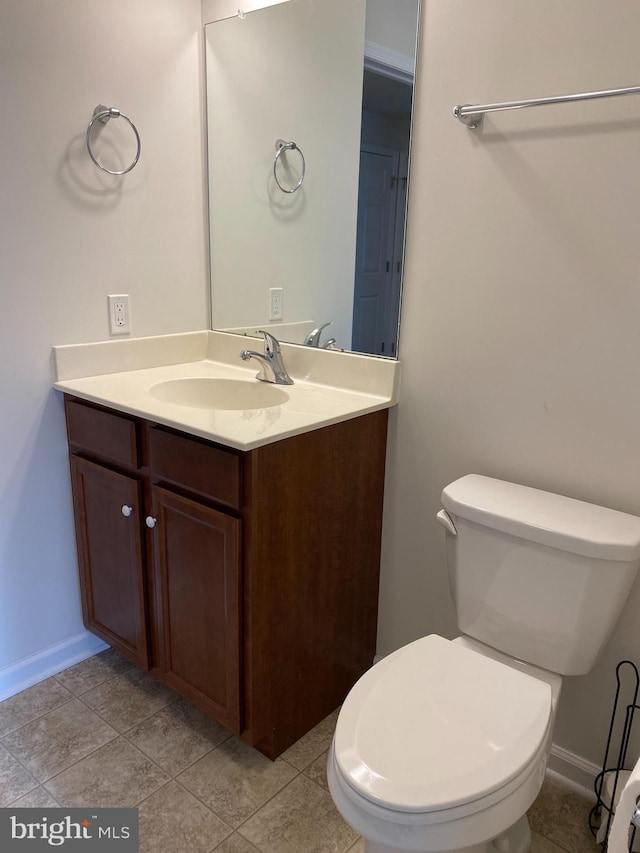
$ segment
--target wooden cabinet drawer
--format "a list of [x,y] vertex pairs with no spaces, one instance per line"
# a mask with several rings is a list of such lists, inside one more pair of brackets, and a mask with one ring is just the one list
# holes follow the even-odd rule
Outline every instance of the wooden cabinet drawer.
[[138,468],[140,464],[138,445],[138,426],[135,420],[122,415],[89,406],[66,398],[65,403],[69,443],[110,461],[132,468]]
[[171,483],[235,509],[240,509],[242,505],[242,469],[240,453],[225,449],[184,436],[172,433],[153,426],[149,431],[149,447],[150,471],[153,479]]

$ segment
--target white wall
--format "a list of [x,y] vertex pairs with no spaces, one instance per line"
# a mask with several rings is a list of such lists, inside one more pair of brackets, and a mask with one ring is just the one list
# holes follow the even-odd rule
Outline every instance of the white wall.
[[[484,473],[640,514],[640,383],[637,376],[640,359],[640,243],[637,232],[640,208],[640,98],[627,98],[496,114],[487,118],[483,132],[473,134],[451,116],[454,104],[498,101],[634,85],[638,79],[637,33],[640,29],[640,5],[633,0],[514,3],[509,0],[427,0],[419,56],[400,353],[404,363],[402,398],[391,428],[380,607],[379,651],[383,654],[429,631],[454,636],[456,626],[447,586],[443,534],[435,520],[441,487],[466,472]],[[589,676],[566,680],[554,741],[591,762],[600,763],[614,686],[614,662],[628,655],[640,663],[640,581],[601,660]]]
[[[51,390],[51,345],[108,338],[107,293],[130,293],[134,335],[147,335],[202,328],[208,324],[200,74],[200,1],[194,0],[5,0],[0,5],[0,102],[3,108],[0,154],[2,162],[2,226],[0,230],[0,287],[4,312],[0,340],[0,391],[3,415],[0,424],[0,670],[82,632],[61,396]],[[91,163],[84,147],[85,128],[98,102],[117,106],[137,124],[142,138],[142,156],[135,170],[120,180],[101,173]],[[113,122],[103,130],[102,141],[116,140],[104,157],[129,156],[131,143],[123,127]]]
[[391,50],[413,59],[416,40],[416,23],[419,0],[367,0],[366,40],[382,45]]

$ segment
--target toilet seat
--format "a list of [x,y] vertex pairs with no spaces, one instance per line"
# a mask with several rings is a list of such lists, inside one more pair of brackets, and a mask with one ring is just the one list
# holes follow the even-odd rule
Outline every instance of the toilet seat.
[[441,812],[488,798],[527,772],[530,765],[544,752],[552,714],[552,694],[550,684],[436,635],[429,635],[406,646],[379,662],[357,682],[342,706],[334,737],[333,755],[340,778],[360,797],[388,811],[422,814]]

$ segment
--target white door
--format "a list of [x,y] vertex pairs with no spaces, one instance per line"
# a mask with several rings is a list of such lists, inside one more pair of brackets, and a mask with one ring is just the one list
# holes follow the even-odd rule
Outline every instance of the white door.
[[396,341],[390,339],[389,313],[393,310],[394,256],[395,226],[398,186],[399,152],[375,146],[365,145],[361,148],[360,162],[354,303],[352,348],[357,351],[380,355],[395,355]]

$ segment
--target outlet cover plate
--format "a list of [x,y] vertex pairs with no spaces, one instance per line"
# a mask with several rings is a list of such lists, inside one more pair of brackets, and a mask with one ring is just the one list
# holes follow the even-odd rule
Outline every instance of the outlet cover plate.
[[282,287],[274,287],[269,289],[269,320],[282,320],[284,315],[283,306],[284,293]]
[[131,329],[130,325],[129,294],[108,295],[109,319],[110,335],[117,335],[130,334]]

